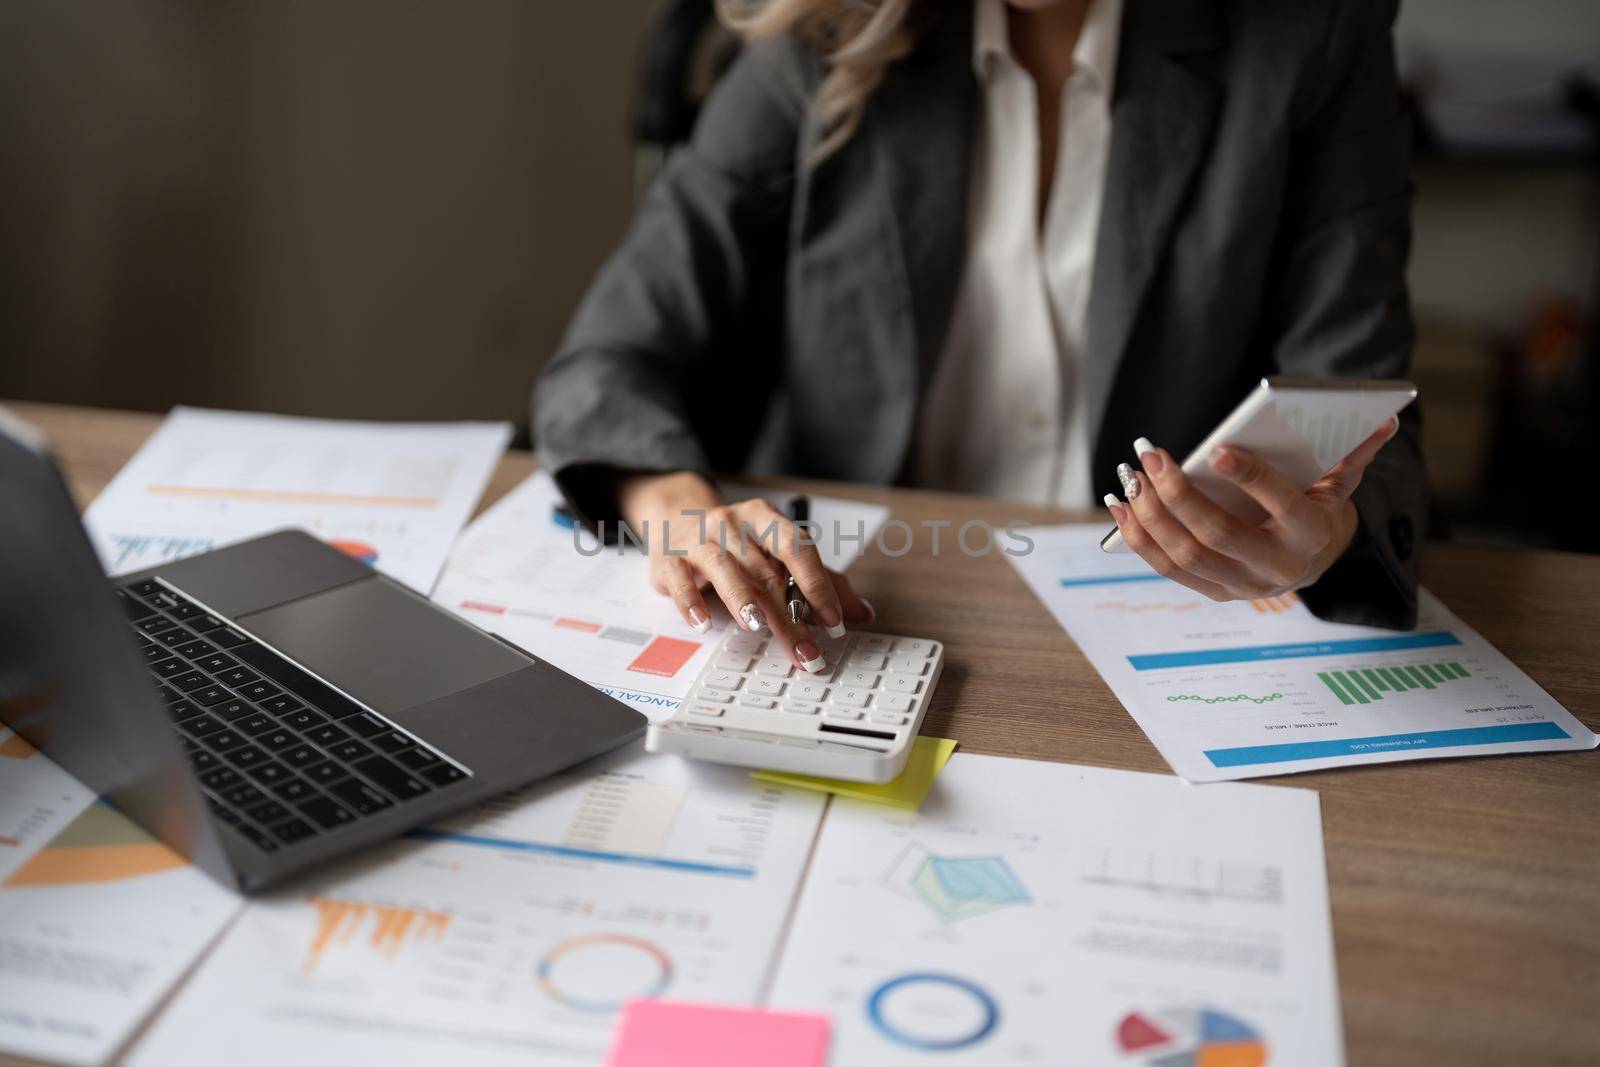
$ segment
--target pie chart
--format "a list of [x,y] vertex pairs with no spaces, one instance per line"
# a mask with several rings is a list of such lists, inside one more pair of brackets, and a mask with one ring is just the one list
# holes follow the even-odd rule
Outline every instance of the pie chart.
[[1269,1059],[1268,1047],[1263,1037],[1254,1027],[1232,1015],[1208,1008],[1170,1008],[1152,1012],[1131,1012],[1117,1026],[1117,1041],[1125,1062],[1148,1067],[1265,1067]]

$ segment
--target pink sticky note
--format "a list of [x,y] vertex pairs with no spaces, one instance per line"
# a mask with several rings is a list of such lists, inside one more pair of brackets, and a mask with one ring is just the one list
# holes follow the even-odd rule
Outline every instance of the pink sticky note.
[[635,1000],[626,1004],[607,1063],[609,1067],[819,1067],[826,1062],[831,1023],[827,1016],[653,1000]]

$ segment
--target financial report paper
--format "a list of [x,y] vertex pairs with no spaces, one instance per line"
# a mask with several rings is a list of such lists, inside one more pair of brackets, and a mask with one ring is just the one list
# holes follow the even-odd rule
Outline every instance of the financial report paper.
[[1344,1063],[1318,796],[1307,790],[1234,784],[1197,789],[1169,776],[956,753],[920,812],[910,813],[839,798],[830,805],[776,976],[770,1006],[832,1015],[835,1067],[1073,1064],[1085,1067],[1334,1066]]
[[287,527],[302,528],[425,595],[430,591],[454,539],[471,514],[512,434],[505,423],[373,423],[206,410],[176,407],[87,510],[84,521],[102,563],[111,574],[123,574]]
[[1427,591],[1421,590],[1419,625],[1409,632],[1321,622],[1293,595],[1220,604],[1159,576],[1135,557],[1099,551],[1103,526],[1074,525],[1033,529],[1034,551],[1011,561],[1084,653],[1176,772],[1193,782],[1247,778],[1371,762],[1592,748],[1600,741],[1542,688]]
[[[434,601],[540,657],[654,719],[669,716],[699,674],[729,618],[711,595],[706,598],[713,611],[714,632],[699,635],[683,620],[673,602],[650,587],[648,558],[636,548],[601,547],[588,532],[577,530],[551,477],[538,471],[472,522],[454,547],[433,595]],[[849,550],[869,543],[889,513],[885,507],[831,498],[812,498],[812,519],[830,531],[837,525],[859,539],[836,545],[832,537],[819,538],[818,547],[826,566],[842,571],[854,558]]]
[[10,730],[0,725],[0,1050],[30,1058],[77,1065],[106,1063],[244,903],[115,810],[95,800],[93,793]]
[[140,1067],[213,1067],[222,1048],[231,1067],[281,1067],[285,1064],[380,1063],[393,1067],[468,1064],[485,1067],[601,1063],[623,1004],[650,997],[732,1004],[754,1004],[797,889],[825,802],[821,794],[751,780],[744,771],[645,754],[636,746],[490,802],[476,811],[373,849],[254,902],[131,1055]]

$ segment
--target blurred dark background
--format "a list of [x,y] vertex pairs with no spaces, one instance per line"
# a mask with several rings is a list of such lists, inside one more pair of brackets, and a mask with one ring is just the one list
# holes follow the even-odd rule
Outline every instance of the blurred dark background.
[[[4,0],[0,5],[0,396],[163,411],[174,403],[369,418],[504,418],[525,426],[527,393],[591,275],[626,226],[641,155],[635,125],[645,55],[662,41],[663,12],[703,18],[710,1],[356,0]],[[1404,0],[1397,37],[1418,121],[1413,292],[1421,332],[1416,360],[1440,527],[1461,538],[1600,550],[1600,535],[1577,494],[1600,439],[1600,149],[1600,4],[1593,0]]]

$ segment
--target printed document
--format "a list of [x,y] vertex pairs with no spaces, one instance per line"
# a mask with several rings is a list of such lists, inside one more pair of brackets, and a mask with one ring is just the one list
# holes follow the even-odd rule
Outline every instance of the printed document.
[[1419,625],[1409,633],[1322,622],[1293,595],[1220,604],[1153,573],[1138,557],[1099,551],[1103,526],[1074,525],[1030,530],[1035,550],[1011,560],[1178,774],[1195,782],[1256,777],[1364,763],[1443,757],[1588,749],[1600,740],[1538,685],[1427,591],[1421,590]]
[[1168,776],[956,753],[918,814],[835,798],[818,842],[770,998],[772,1008],[832,1015],[834,1067],[1062,1064],[1087,1067],[1336,1066],[1344,1062],[1317,793],[1305,790],[1232,784],[1198,790]]
[[491,802],[469,815],[407,835],[254,903],[133,1053],[132,1063],[152,1067],[213,1067],[223,1047],[229,1067],[282,1067],[286,1064],[379,1063],[391,1066],[600,1064],[624,1003],[641,997],[732,1004],[755,1004],[803,871],[826,799],[818,793],[752,781],[743,770],[644,754],[637,745]]
[[470,516],[512,434],[505,423],[373,423],[226,412],[177,407],[84,514],[90,538],[109,573],[123,574],[286,527],[303,528],[423,594],[430,592],[454,538]]
[[[471,523],[451,553],[432,599],[477,625],[495,633],[654,718],[668,718],[699,674],[729,619],[713,595],[707,595],[715,630],[699,635],[683,620],[674,603],[650,587],[648,558],[636,547],[603,546],[586,531],[577,529],[551,477],[538,471]],[[840,571],[852,561],[855,549],[870,543],[889,513],[886,507],[830,498],[812,498],[810,518],[830,534],[818,539],[818,550],[827,566]],[[836,524],[852,539],[841,545],[830,535]]]
[[0,727],[0,1052],[69,1064],[100,1064],[109,1059],[239,909],[243,902],[105,803],[8,728]]

